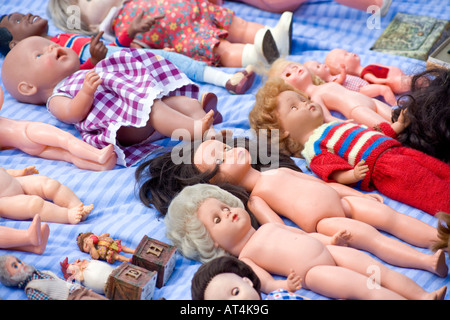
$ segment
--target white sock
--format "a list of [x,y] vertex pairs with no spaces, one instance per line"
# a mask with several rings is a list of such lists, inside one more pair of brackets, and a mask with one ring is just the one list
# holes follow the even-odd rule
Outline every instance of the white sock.
[[206,66],[204,70],[203,77],[203,81],[217,86],[224,87],[225,87],[226,82],[230,79],[232,75],[222,71],[217,68]]
[[260,60],[260,56],[257,52],[255,48],[255,45],[251,44],[246,44],[244,47],[242,55],[242,67],[245,67],[249,65],[257,65]]

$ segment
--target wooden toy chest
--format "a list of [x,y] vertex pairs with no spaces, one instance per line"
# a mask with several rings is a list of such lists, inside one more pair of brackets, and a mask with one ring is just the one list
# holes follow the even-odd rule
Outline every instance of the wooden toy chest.
[[105,290],[105,295],[108,299],[115,300],[150,300],[153,295],[156,283],[157,275],[157,271],[150,271],[144,268],[124,262],[120,266],[113,270],[109,277]]
[[176,247],[146,236],[144,236],[137,248],[132,258],[132,263],[136,265],[152,271],[156,271],[158,273],[156,285],[157,288],[161,288],[168,280],[174,268],[176,260]]

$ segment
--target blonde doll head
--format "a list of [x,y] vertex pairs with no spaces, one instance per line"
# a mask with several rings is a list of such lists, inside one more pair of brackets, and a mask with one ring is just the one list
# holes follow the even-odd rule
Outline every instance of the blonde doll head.
[[164,220],[167,229],[166,235],[180,251],[187,258],[200,261],[204,263],[221,256],[228,255],[222,248],[216,246],[204,225],[197,216],[197,210],[204,201],[209,198],[214,198],[232,207],[244,208],[243,203],[237,197],[215,185],[205,184],[196,184],[196,185],[185,187],[171,202]]
[[258,133],[262,128],[266,133],[268,139],[273,139],[272,135],[276,132],[279,136],[279,148],[281,152],[291,156],[301,157],[300,153],[303,148],[303,146],[290,137],[283,129],[280,121],[279,114],[277,110],[278,106],[278,98],[279,94],[285,91],[295,91],[306,97],[306,94],[294,88],[279,77],[271,77],[266,82],[257,92],[255,105],[249,114],[249,121],[252,129],[253,129]]
[[[275,60],[271,66],[267,74],[268,78],[277,77],[282,77],[282,75],[284,71],[289,65],[294,63],[300,65],[302,64],[282,58]],[[308,69],[311,75],[313,84],[316,85],[320,85],[325,83],[321,78],[317,76]]]

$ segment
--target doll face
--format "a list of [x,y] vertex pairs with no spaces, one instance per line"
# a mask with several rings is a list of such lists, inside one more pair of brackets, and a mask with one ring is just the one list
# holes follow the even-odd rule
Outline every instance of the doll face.
[[322,108],[318,104],[311,101],[304,96],[294,91],[284,91],[278,95],[278,104],[277,113],[278,111],[280,121],[284,131],[288,132],[291,138],[303,144],[304,144],[303,139],[311,132],[323,123],[323,117]]
[[18,279],[19,278],[24,279],[33,272],[34,268],[24,263],[19,259],[13,256],[9,256],[5,262],[5,265],[6,269],[11,277],[12,278]]
[[208,198],[200,205],[197,211],[197,215],[199,219],[205,226],[216,246],[220,247],[226,251],[230,252],[248,233],[251,228],[251,224],[249,214],[244,209],[231,207],[224,203],[214,198]]
[[111,8],[121,6],[124,0],[79,0],[78,3],[81,9],[82,16],[86,23],[90,26],[95,28],[105,19]]
[[308,61],[303,64],[307,68],[316,75],[318,76],[325,81],[327,81],[331,75],[329,68],[324,64],[322,64],[316,61]]
[[287,83],[300,90],[304,90],[308,85],[312,84],[312,77],[308,69],[300,64],[296,63],[289,63],[284,69],[281,74],[281,78],[285,80]]
[[194,163],[201,172],[212,170],[218,165],[219,167],[219,174],[229,182],[233,184],[238,184],[240,180],[245,174],[250,167],[251,159],[249,152],[244,148],[239,147],[237,148],[233,148],[224,143],[217,140],[208,140],[203,142],[195,152],[194,157]]
[[328,63],[332,64],[335,68],[340,68],[340,65],[343,64],[345,65],[347,71],[352,72],[356,71],[360,66],[360,59],[358,55],[354,53],[349,52],[343,49],[334,49],[330,51],[330,52],[327,56],[327,65]]
[[251,280],[245,277],[242,277],[234,273],[223,273],[215,276],[209,283],[205,290],[204,294],[205,300],[260,300],[260,297],[256,290],[253,288],[253,284]]
[[0,27],[6,27],[12,35],[15,43],[29,37],[34,36],[46,36],[48,31],[48,21],[44,19],[37,15],[33,15],[29,13],[25,15],[20,13],[11,13],[3,18],[0,22]]

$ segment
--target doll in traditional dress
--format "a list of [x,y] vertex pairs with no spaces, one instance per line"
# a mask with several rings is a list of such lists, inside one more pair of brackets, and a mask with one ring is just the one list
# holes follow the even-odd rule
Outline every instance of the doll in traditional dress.
[[122,261],[131,262],[131,258],[128,258],[120,254],[120,252],[130,253],[134,254],[135,250],[127,247],[122,244],[120,239],[114,239],[110,237],[109,233],[105,233],[98,236],[90,232],[85,233],[80,233],[77,237],[76,241],[79,248],[82,252],[89,253],[92,259],[99,259],[104,260],[111,264],[117,261]]
[[[144,12],[145,16],[154,16],[165,15],[159,20],[147,31],[136,35],[136,40],[144,46],[156,49],[171,48],[196,60],[205,61],[211,65],[219,65],[227,67],[244,67],[251,65],[272,63],[277,57],[289,54],[292,34],[292,12],[286,12],[281,16],[277,25],[272,28],[237,17],[234,12],[229,9],[210,3],[206,0],[177,0],[161,1],[137,0],[128,1],[120,0],[111,0],[99,2],[92,2],[73,0],[50,0],[49,5],[49,11],[56,26],[68,32],[75,32],[68,28],[67,21],[71,21],[75,17],[80,22],[78,28],[80,33],[93,34],[99,31],[111,32],[116,36],[122,34],[137,16]],[[79,11],[76,17],[72,9],[75,5]]]
[[333,49],[326,55],[325,64],[329,67],[331,74],[335,75],[340,73],[341,65],[344,65],[348,74],[358,76],[366,80],[370,83],[386,85],[390,87],[395,94],[401,94],[407,92],[411,89],[411,75],[407,75],[399,68],[395,66],[389,66],[376,63],[371,64],[364,67],[361,66],[360,57],[356,54],[343,49]]
[[[339,299],[444,299],[446,290],[445,286],[429,294],[407,276],[390,269],[366,253],[349,247],[335,245],[321,235],[306,233],[298,228],[276,223],[266,223],[256,230],[251,226],[249,216],[240,201],[216,186],[208,184],[198,184],[184,188],[173,200],[164,221],[167,229],[167,236],[185,257],[205,262],[227,254],[237,257],[251,267],[261,281],[261,291],[265,293],[281,288],[291,291],[288,280],[275,280],[273,274],[287,277],[294,272],[299,278],[302,287],[328,297]],[[378,287],[375,289],[368,286],[370,279],[366,272],[371,265],[380,271]]]
[[252,111],[251,122],[252,128],[256,130],[269,129],[278,129],[280,148],[292,155],[301,153],[309,168],[322,179],[326,181],[355,186],[367,191],[375,189],[393,199],[415,207],[433,215],[440,211],[450,212],[450,165],[417,150],[405,147],[395,138],[408,124],[402,115],[391,125],[383,121],[372,130],[350,122],[325,122],[321,107],[310,100],[302,93],[280,79],[272,78],[258,92],[255,105]]
[[269,77],[280,77],[295,88],[304,92],[309,96],[311,100],[321,106],[324,116],[324,121],[329,122],[341,119],[332,116],[331,110],[337,111],[344,115],[347,119],[352,119],[356,122],[371,127],[382,122],[391,122],[391,107],[385,103],[377,99],[371,98],[361,93],[350,90],[334,82],[322,82],[322,84],[315,84],[313,77],[309,69],[298,63],[283,59],[279,59],[274,62],[269,71]]
[[[127,47],[133,47],[133,41],[135,36],[138,32],[146,30],[154,24],[154,17],[143,17],[143,13],[139,16],[135,18],[126,31],[121,37],[117,37],[112,44],[104,45],[100,39],[104,32],[100,32],[95,36],[91,37],[74,33],[62,33],[55,36],[48,35],[48,21],[40,16],[29,14],[24,15],[20,13],[15,12],[8,15],[0,16],[0,51],[4,56],[20,41],[31,36],[41,36],[49,39],[62,46],[66,46],[72,48],[78,55],[80,59],[80,69],[91,69],[101,60],[117,51]],[[225,88],[230,92],[236,94],[243,94],[251,87],[255,77],[255,74],[250,66],[233,74],[227,73],[222,71],[218,68],[208,66],[205,62],[198,61],[181,54],[168,50],[148,49],[145,49],[162,56],[173,63],[193,81],[210,83]]]
[[17,176],[16,172],[9,173],[4,169],[0,167],[0,182],[2,186],[6,186],[0,191],[0,217],[9,219],[22,220],[33,219],[37,213],[42,221],[67,224],[75,224],[85,220],[93,209],[93,205],[84,205],[74,192],[66,186],[51,178],[39,175],[35,175],[37,171],[34,167],[30,167],[31,172]]
[[[243,146],[233,147],[217,139],[207,141],[179,150],[183,159],[181,163],[174,162],[173,153],[169,152],[156,156],[141,164],[137,171],[141,200],[148,205],[156,204],[156,209],[164,209],[164,202],[168,203],[185,186],[200,183],[208,183],[221,185],[226,183],[244,188],[249,194],[248,207],[260,224],[272,222],[284,224],[283,217],[293,222],[306,232],[318,232],[325,235],[332,236],[340,230],[346,230],[353,235],[348,242],[349,246],[370,252],[386,262],[394,265],[427,270],[445,278],[448,272],[443,249],[431,255],[420,251],[409,245],[427,248],[439,241],[437,229],[417,219],[398,212],[383,203],[383,198],[377,193],[366,194],[342,184],[331,182],[327,183],[316,177],[284,167],[269,168],[261,171],[251,166],[255,161]],[[402,242],[382,234],[379,230],[386,232],[404,241]]]
[[214,130],[212,126],[218,98],[212,93],[203,94],[201,101],[197,100],[199,88],[194,84],[169,61],[150,52],[139,50],[122,50],[104,59],[91,70],[80,70],[79,58],[72,49],[60,46],[45,38],[33,36],[20,41],[6,56],[2,68],[2,78],[4,86],[13,97],[22,102],[36,104],[46,104],[49,111],[60,121],[72,124],[80,131],[83,140],[96,147],[104,147],[113,143],[117,156],[117,165],[130,166],[157,147],[153,142],[165,136],[176,138],[180,136],[194,139]]
[[361,93],[369,97],[374,98],[382,96],[387,103],[392,106],[396,105],[396,98],[389,86],[378,84],[371,84],[362,78],[352,75],[347,74],[344,64],[342,67],[339,74],[335,75],[331,75],[330,71],[327,65],[320,63],[317,61],[310,60],[305,62],[303,65],[311,71],[315,75],[319,77],[326,82],[335,82],[342,85],[347,89]]

